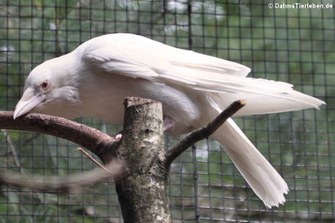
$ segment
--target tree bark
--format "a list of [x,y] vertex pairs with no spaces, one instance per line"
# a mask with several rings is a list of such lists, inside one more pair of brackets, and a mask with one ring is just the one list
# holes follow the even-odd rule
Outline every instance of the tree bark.
[[148,223],[171,222],[169,210],[168,199],[166,195],[167,175],[168,174],[165,168],[165,154],[163,134],[162,108],[161,103],[146,99],[132,98],[128,98],[125,102],[125,109],[124,126],[122,134],[122,138],[118,150],[118,158],[124,161],[128,170],[129,175],[116,181],[116,189],[121,207],[124,220],[125,223],[141,222]]

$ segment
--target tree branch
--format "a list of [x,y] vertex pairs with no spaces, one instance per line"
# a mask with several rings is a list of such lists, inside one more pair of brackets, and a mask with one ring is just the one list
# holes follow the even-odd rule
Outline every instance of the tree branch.
[[169,167],[172,162],[181,154],[187,149],[195,143],[203,139],[207,138],[212,134],[229,118],[246,104],[247,103],[243,100],[239,100],[234,102],[218,115],[214,120],[204,127],[199,129],[195,130],[178,142],[168,150],[167,150],[165,154],[166,160],[166,166]]
[[118,148],[119,158],[125,161],[128,171],[128,175],[116,181],[116,191],[118,195],[123,217],[125,223],[141,222],[150,223],[166,223],[171,222],[168,199],[166,195],[167,179],[168,172],[165,170],[164,157],[165,152],[163,134],[163,116],[161,103],[154,100],[129,97],[125,102],[125,110],[123,134],[121,142]]
[[106,158],[103,154],[113,146],[118,140],[98,130],[79,123],[62,118],[58,117],[41,114],[31,113],[13,120],[13,112],[0,111],[0,129],[24,130],[38,132],[53,135],[57,137],[63,138],[71,141],[86,148],[96,155],[106,163],[107,163]]
[[124,171],[124,164],[120,161],[115,161],[104,167],[109,171],[104,170],[106,169],[97,168],[93,170],[78,174],[74,174],[63,177],[58,177],[54,176],[50,177],[44,177],[28,176],[14,173],[10,171],[5,172],[0,174],[0,185],[5,185],[20,189],[24,188],[29,189],[36,192],[59,193],[79,193],[82,187],[98,183],[104,181],[108,180],[110,181],[120,176]]
[[125,169],[121,164],[122,162],[116,159],[114,147],[116,147],[120,141],[96,129],[63,118],[40,114],[29,114],[14,120],[13,117],[13,112],[6,112],[0,111],[0,129],[25,130],[43,133],[52,135],[66,139],[78,144],[86,148],[99,157],[107,166],[108,170],[103,168],[97,168],[94,170],[61,178],[62,177],[35,177],[7,172],[0,175],[0,185],[8,185],[14,187],[25,188],[40,192],[51,192],[49,193],[59,192],[63,193],[67,192],[78,191],[81,187],[103,181],[103,180],[120,177],[125,173]]

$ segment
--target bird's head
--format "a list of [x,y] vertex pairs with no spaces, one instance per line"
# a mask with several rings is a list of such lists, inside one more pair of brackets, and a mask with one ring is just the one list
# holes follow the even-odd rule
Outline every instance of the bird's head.
[[[60,115],[66,110],[65,106],[79,102],[79,94],[75,82],[66,67],[58,66],[53,66],[55,62],[54,59],[45,62],[33,69],[27,78],[25,83],[24,92],[21,98],[17,104],[13,115],[14,119],[27,113],[33,111],[35,111],[47,114]],[[66,117],[66,114],[62,115]]]

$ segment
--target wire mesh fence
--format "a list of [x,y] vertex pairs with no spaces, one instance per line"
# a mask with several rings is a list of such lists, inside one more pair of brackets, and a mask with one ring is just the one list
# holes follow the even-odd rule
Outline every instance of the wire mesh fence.
[[[197,144],[181,156],[171,169],[168,191],[173,222],[335,222],[335,191],[334,187],[335,169],[335,157],[333,153],[335,138],[335,96],[335,41],[335,4],[330,1],[249,1],[165,0],[161,1],[95,0],[30,0],[10,1],[0,0],[0,110],[13,110],[21,94],[25,78],[32,68],[46,60],[69,52],[81,43],[93,37],[107,33],[126,32],[140,34],[170,45],[195,51],[241,63],[252,68],[251,76],[289,82],[295,85],[295,89],[323,100],[328,104],[319,111],[308,110],[286,113],[236,118],[237,123],[256,146],[281,174],[288,184],[290,189],[285,205],[268,210],[246,184],[228,157],[216,142],[209,140]],[[0,195],[0,222],[122,222],[121,214],[113,184],[104,183],[85,188],[82,193],[69,195],[45,194],[2,187]],[[94,164],[75,149],[77,145],[54,137],[30,132],[2,130],[0,134],[0,146],[1,172],[12,170],[26,175],[61,176],[94,168]],[[111,134],[116,133],[119,128],[102,123],[98,120],[79,119],[84,123]],[[176,139],[167,137],[166,144],[171,146]]]

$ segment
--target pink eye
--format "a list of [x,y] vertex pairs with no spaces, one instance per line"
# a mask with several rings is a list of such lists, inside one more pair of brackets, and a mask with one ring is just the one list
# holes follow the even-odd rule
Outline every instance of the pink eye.
[[45,80],[43,83],[42,81],[41,87],[43,88],[47,88],[48,84],[47,80],[46,82]]

